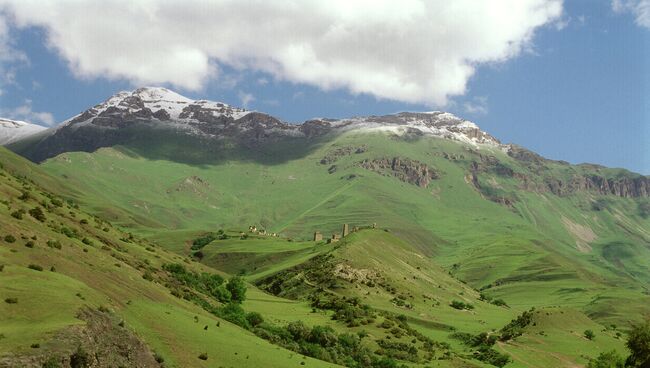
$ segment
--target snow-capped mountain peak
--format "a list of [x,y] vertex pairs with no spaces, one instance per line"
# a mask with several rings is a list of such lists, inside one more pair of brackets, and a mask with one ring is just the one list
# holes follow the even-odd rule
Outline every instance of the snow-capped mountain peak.
[[163,122],[174,125],[199,123],[206,119],[224,117],[238,119],[249,113],[247,110],[230,106],[226,103],[203,100],[193,100],[166,88],[160,87],[144,87],[131,91],[122,91],[117,93],[101,103],[79,114],[64,122],[60,127],[69,126],[82,126],[95,122],[106,127],[110,126],[109,121],[146,120]]
[[24,137],[37,133],[46,129],[46,128],[39,125],[33,124],[26,122],[22,121],[3,118],[0,118],[0,145],[8,144],[16,141]]

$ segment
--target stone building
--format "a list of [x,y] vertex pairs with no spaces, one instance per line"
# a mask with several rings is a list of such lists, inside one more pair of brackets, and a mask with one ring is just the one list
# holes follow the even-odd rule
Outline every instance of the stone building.
[[322,235],[319,231],[315,231],[313,237],[313,241],[318,242],[323,240],[323,237]]
[[345,236],[349,235],[349,225],[347,224],[343,224],[342,237],[347,237]]

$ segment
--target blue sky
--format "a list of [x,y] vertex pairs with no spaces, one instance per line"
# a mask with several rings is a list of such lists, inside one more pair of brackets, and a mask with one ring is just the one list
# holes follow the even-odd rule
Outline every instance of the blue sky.
[[[461,93],[445,90],[428,100],[420,94],[385,91],[373,93],[368,80],[340,79],[333,82],[314,76],[275,72],[269,67],[258,68],[235,62],[225,62],[218,65],[218,76],[201,77],[201,86],[184,85],[173,75],[150,84],[151,73],[142,78],[108,67],[105,73],[90,70],[50,37],[57,26],[15,18],[7,33],[9,49],[17,56],[0,68],[5,75],[0,86],[0,114],[37,120],[59,122],[105,99],[119,90],[128,90],[144,84],[165,85],[189,97],[211,99],[266,112],[289,122],[300,122],[313,117],[342,117],[385,114],[403,111],[447,110],[475,122],[483,129],[505,142],[517,143],[552,159],[561,159],[574,163],[591,162],[650,174],[650,30],[636,10],[644,3],[609,1],[567,0],[562,5],[562,14],[543,24],[533,24],[534,36],[522,44],[516,55],[500,56],[481,54],[488,62],[477,62]],[[446,79],[432,78],[433,85],[446,83]]]

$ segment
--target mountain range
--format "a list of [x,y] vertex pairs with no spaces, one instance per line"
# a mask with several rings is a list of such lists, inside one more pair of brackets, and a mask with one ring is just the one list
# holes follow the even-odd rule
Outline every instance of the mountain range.
[[[627,170],[549,160],[516,144],[504,144],[472,122],[445,112],[404,112],[391,115],[311,120],[292,125],[270,115],[205,100],[191,100],[165,88],[149,87],[119,93],[52,128],[9,141],[1,152],[7,206],[0,219],[15,239],[54,238],[73,244],[54,256],[46,245],[25,249],[10,243],[0,257],[20,287],[0,286],[0,293],[29,299],[30,272],[14,267],[31,262],[55,263],[51,257],[64,257],[67,288],[83,288],[94,297],[66,304],[68,316],[82,309],[84,318],[47,319],[49,328],[26,333],[27,325],[14,324],[8,335],[7,362],[44,362],[46,357],[21,348],[28,339],[42,339],[80,321],[125,320],[139,348],[141,366],[156,366],[145,357],[161,355],[169,366],[252,365],[287,366],[299,363],[293,354],[315,358],[301,361],[308,365],[389,366],[393,364],[478,367],[490,365],[519,367],[580,366],[608,348],[624,353],[624,332],[650,314],[650,178]],[[236,274],[246,281],[250,298],[241,305],[247,312],[259,313],[266,325],[237,319],[215,290],[195,284],[187,274],[179,286],[177,261],[192,271],[218,274],[225,279]],[[191,322],[177,322],[198,311],[202,329],[204,318],[228,327],[230,338],[218,337],[223,349],[205,347],[214,336],[199,338]],[[299,320],[308,328],[326,325],[335,340],[327,343],[308,333],[292,335]],[[46,350],[70,366],[75,344],[69,341],[64,350],[50,344]],[[110,277],[110,257],[129,265],[116,281]],[[257,345],[268,353],[268,361],[246,364]],[[42,207],[48,220],[42,223],[26,215],[30,209]],[[82,343],[86,350],[106,352],[106,342]],[[39,313],[29,309],[11,315],[28,321]],[[143,313],[158,316],[163,327],[156,329]],[[96,362],[135,364],[106,353],[111,359]],[[21,207],[30,224],[11,215]],[[343,223],[355,231],[341,239]],[[48,275],[46,282],[56,286],[64,281]],[[330,241],[313,241],[316,231]],[[583,336],[586,329],[596,333],[596,339]],[[354,355],[346,343],[367,355]],[[77,234],[68,238],[62,226]],[[196,358],[205,350],[209,359]],[[100,305],[110,312],[94,312]],[[178,342],[168,331],[178,331]]]

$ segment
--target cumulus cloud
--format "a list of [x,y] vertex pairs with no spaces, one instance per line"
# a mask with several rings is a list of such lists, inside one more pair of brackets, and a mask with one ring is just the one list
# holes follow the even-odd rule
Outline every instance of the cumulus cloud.
[[0,116],[16,120],[22,120],[33,123],[46,126],[53,126],[55,122],[53,114],[46,112],[41,112],[33,111],[32,102],[31,100],[25,100],[24,104],[20,106],[14,108],[6,109],[0,109]]
[[450,97],[464,94],[467,82],[480,64],[505,62],[528,49],[535,32],[539,27],[557,22],[562,16],[562,0],[461,0],[447,1],[403,0],[398,2],[389,0],[309,0],[297,1],[235,0],[200,1],[128,0],[0,0],[0,6],[10,13],[16,27],[42,27],[45,31],[48,45],[59,53],[77,77],[125,79],[137,84],[166,83],[189,90],[200,89],[211,80],[220,78],[220,69],[268,73],[273,79],[313,85],[325,90],[343,88],[354,94],[365,93],[381,98],[432,105],[444,105]]
[[612,0],[612,7],[615,12],[620,13],[631,13],[635,16],[635,20],[636,24],[643,27],[650,28],[650,0]]

